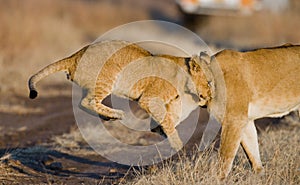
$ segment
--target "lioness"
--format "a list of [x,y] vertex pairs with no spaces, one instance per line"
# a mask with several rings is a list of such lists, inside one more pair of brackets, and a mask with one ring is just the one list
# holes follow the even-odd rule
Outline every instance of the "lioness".
[[[107,118],[122,119],[124,112],[104,106],[101,101],[110,94],[114,94],[135,100],[160,124],[172,147],[177,150],[182,147],[182,143],[175,128],[178,123],[185,118],[199,105],[207,108],[221,122],[222,126],[220,155],[221,173],[221,178],[225,178],[228,174],[240,143],[244,149],[255,171],[259,172],[263,169],[260,158],[257,137],[254,120],[263,117],[279,117],[299,108],[300,104],[300,46],[285,45],[279,47],[262,49],[246,52],[240,52],[229,50],[224,50],[211,57],[207,57],[205,54],[188,58],[163,55],[153,55],[137,45],[122,41],[107,41],[86,46],[71,56],[50,65],[31,77],[29,81],[30,98],[35,98],[37,94],[35,85],[39,80],[52,73],[59,71],[66,71],[69,78],[87,90],[87,94],[80,103],[83,107]],[[158,69],[162,70],[167,74],[166,79],[154,75],[135,81],[136,74],[151,73]],[[135,64],[142,64],[143,68],[133,71]],[[174,80],[178,81],[177,86],[173,84]],[[177,65],[167,65],[168,62]]]
[[[225,106],[225,112],[221,121],[222,127],[220,153],[222,167],[221,174],[221,178],[225,178],[230,171],[232,164],[240,143],[244,149],[251,163],[253,168],[256,172],[260,172],[263,168],[260,158],[257,137],[254,120],[264,117],[280,117],[285,115],[292,111],[299,110],[300,106],[300,45],[295,45],[287,44],[279,47],[261,49],[245,52],[240,52],[229,50],[224,50],[213,56],[210,60],[217,62],[221,68],[224,77],[225,85],[225,89],[217,89],[217,91],[226,91]],[[214,107],[208,103],[208,107],[213,111]],[[211,102],[215,101],[213,97]]]

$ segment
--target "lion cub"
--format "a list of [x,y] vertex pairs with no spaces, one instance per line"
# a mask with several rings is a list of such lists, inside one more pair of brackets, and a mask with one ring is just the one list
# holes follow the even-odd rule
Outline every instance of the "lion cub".
[[102,102],[108,95],[112,94],[132,100],[138,101],[140,107],[147,111],[150,116],[160,125],[163,131],[162,135],[167,136],[172,148],[178,151],[184,146],[175,128],[184,119],[195,109],[201,104],[205,105],[210,96],[210,92],[208,88],[201,88],[208,85],[208,81],[205,77],[195,59],[191,58],[177,57],[165,55],[153,55],[149,52],[135,44],[123,41],[104,41],[86,46],[71,56],[49,65],[34,75],[29,80],[30,98],[34,98],[37,96],[36,83],[50,74],[60,71],[65,71],[69,79],[83,88],[86,92],[81,101],[81,108],[90,112],[93,112],[106,119],[120,119],[124,118],[124,114],[122,110],[115,109],[105,106]]
[[244,149],[255,171],[260,172],[263,168],[260,158],[257,137],[254,120],[263,117],[279,117],[300,108],[300,46],[286,45],[274,48],[259,49],[247,52],[240,52],[229,50],[224,50],[211,57],[205,54],[188,58],[163,55],[155,55],[134,44],[123,41],[106,41],[86,46],[71,56],[49,65],[29,79],[30,98],[37,97],[36,83],[48,75],[58,71],[66,71],[69,78],[88,92],[80,104],[86,109],[95,112],[101,116],[112,119],[123,119],[123,111],[110,108],[102,104],[102,100],[110,94],[138,101],[141,107],[147,111],[155,121],[159,123],[174,149],[180,150],[183,144],[175,128],[184,119],[198,106],[207,107],[209,111],[222,125],[220,154],[221,178],[225,178],[229,173],[240,143]]

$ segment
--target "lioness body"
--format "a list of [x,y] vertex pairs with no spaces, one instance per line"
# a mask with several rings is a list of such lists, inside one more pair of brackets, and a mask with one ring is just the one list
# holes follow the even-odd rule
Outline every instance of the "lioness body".
[[[224,74],[224,78],[226,82],[227,98],[228,104],[235,101],[239,101],[240,104],[247,103],[249,108],[248,113],[249,119],[255,119],[263,117],[280,117],[299,107],[300,101],[299,95],[300,91],[300,62],[300,46],[283,46],[283,47],[264,49],[260,49],[255,51],[241,52],[226,50],[219,53],[215,56],[216,60],[220,65]],[[243,94],[237,98],[235,96],[239,94]]]
[[187,58],[162,55],[153,56],[151,53],[136,45],[121,41],[110,41],[87,46],[70,57],[50,65],[29,79],[30,95],[31,99],[36,97],[35,84],[44,77],[54,72],[63,70],[68,72],[70,79],[88,91],[80,104],[85,108],[108,118],[119,119],[123,118],[123,112],[104,106],[101,101],[110,94],[128,98],[139,102],[140,106],[148,112],[162,127],[169,140],[172,147],[178,150],[183,146],[175,127],[178,123],[189,115],[198,105],[207,106],[209,110],[222,124],[221,144],[220,153],[222,169],[222,177],[227,176],[231,168],[233,160],[239,145],[241,143],[255,171],[260,171],[262,167],[259,154],[257,136],[253,120],[263,117],[281,116],[300,107],[300,67],[300,46],[284,46],[276,48],[263,49],[247,52],[240,52],[225,50],[208,59],[200,57]]
[[[254,51],[244,52],[239,52],[228,50],[222,51],[214,56],[215,60],[220,66],[224,76],[226,96],[226,104],[224,116],[222,119],[222,130],[220,155],[223,161],[223,178],[230,172],[233,159],[240,143],[241,143],[255,170],[260,171],[262,167],[259,155],[256,130],[255,131],[254,120],[263,117],[280,117],[287,114],[292,111],[299,109],[300,105],[300,46],[285,45],[280,47],[274,48],[259,49]],[[214,110],[214,107],[209,108]]]

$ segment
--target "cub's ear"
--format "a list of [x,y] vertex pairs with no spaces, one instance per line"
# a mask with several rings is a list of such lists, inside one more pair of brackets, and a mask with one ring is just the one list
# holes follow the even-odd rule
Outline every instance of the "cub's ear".
[[199,57],[200,61],[204,61],[205,63],[210,64],[211,60],[211,58],[208,54],[207,51],[201,51]]

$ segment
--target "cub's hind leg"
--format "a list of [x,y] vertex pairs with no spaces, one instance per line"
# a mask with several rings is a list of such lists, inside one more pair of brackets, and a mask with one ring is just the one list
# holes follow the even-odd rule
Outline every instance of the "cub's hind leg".
[[[91,102],[90,103],[92,104],[94,111],[102,117],[106,118],[107,119],[120,119],[124,118],[124,112],[121,110],[114,109],[107,106],[102,103],[103,100],[112,93],[113,86],[114,82],[114,79],[106,79],[98,78],[96,83],[95,90],[95,95]],[[98,75],[101,77],[103,77],[103,75]]]
[[85,97],[81,100],[81,105],[84,109],[92,114],[94,114],[98,115],[102,118],[107,120],[112,119],[122,119],[124,114],[123,111],[115,109],[110,108],[103,104],[102,103],[106,96],[104,98],[102,97],[99,98],[99,97],[96,98],[94,94],[88,92]]
[[83,94],[82,101],[81,99],[80,106],[82,107],[87,111],[92,111],[93,113],[94,109],[94,105],[93,101],[94,99],[94,95],[92,95],[89,91],[84,89],[82,92]]
[[258,142],[257,133],[255,126],[254,121],[250,121],[246,126],[243,131],[242,136],[241,144],[251,164],[253,168],[256,173],[260,173],[264,170],[263,169],[262,163],[260,158]]
[[121,110],[114,109],[107,106],[102,103],[102,101],[111,93],[105,93],[105,91],[99,92],[99,90],[95,96],[94,103],[94,110],[100,115],[105,118],[112,119],[120,119],[124,118],[124,112]]

